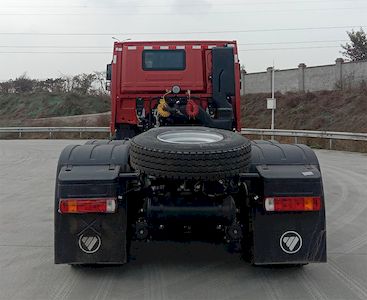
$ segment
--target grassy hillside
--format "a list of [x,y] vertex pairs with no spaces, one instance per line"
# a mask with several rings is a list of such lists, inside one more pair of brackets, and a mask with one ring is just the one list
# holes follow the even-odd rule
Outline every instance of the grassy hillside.
[[[311,93],[298,93],[276,94],[277,102],[277,107],[275,115],[275,126],[279,129],[294,129],[367,132],[367,89],[365,90],[343,91],[326,91]],[[69,118],[55,118],[32,121],[28,119],[34,119],[78,115],[102,113],[110,110],[110,101],[108,96],[101,96],[81,95],[69,93],[58,94],[54,93],[40,92],[42,93],[7,94],[9,95],[0,94],[0,126],[22,125],[43,126],[109,126],[109,114],[104,114],[100,116],[84,116]],[[242,116],[242,126],[250,128],[270,128],[271,116],[271,111],[266,109],[266,99],[268,94],[251,94],[243,97],[241,110]]]
[[[359,89],[361,90],[343,91],[325,91],[310,93],[298,93],[276,94],[277,102],[277,107],[275,115],[275,128],[279,129],[320,130],[358,132],[367,132],[367,89]],[[266,110],[266,99],[270,94],[250,94],[243,97],[241,110],[242,118],[242,126],[249,128],[270,128],[271,120],[271,110]]]
[[[108,96],[94,96],[86,95],[82,96],[74,93],[52,93],[42,92],[40,93],[31,93],[0,95],[0,126],[109,126],[110,118],[110,101]],[[280,129],[295,129],[341,131],[360,132],[367,132],[367,89],[365,90],[343,91],[326,91],[311,93],[298,93],[276,94],[277,106],[275,117],[275,128]],[[255,94],[243,96],[241,110],[243,127],[252,128],[270,128],[271,118],[271,111],[266,109],[266,99],[269,94]],[[351,141],[333,141],[333,149],[352,151],[367,152],[367,143]],[[322,148],[329,148],[329,141],[325,139],[298,138],[298,142],[307,144],[313,147]],[[53,138],[80,138],[79,133],[73,134],[60,133],[53,135]],[[48,134],[24,134],[22,138],[49,138]],[[83,138],[108,138],[106,134],[83,134]],[[287,143],[294,143],[294,138],[278,137],[277,140]],[[17,134],[5,134],[1,138],[17,138]],[[252,135],[252,139],[261,138]]]
[[26,119],[76,115],[98,113],[105,112],[110,110],[110,101],[108,96],[80,95],[72,93],[53,93],[42,92],[38,93],[0,94],[0,125],[4,126],[8,123],[19,123]]

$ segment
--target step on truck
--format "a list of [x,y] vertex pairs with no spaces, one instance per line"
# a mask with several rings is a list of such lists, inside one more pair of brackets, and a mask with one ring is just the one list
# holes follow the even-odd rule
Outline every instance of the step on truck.
[[112,61],[107,67],[107,78],[111,95],[111,129],[114,139],[90,141],[83,145],[70,145],[63,150],[58,161],[55,194],[54,220],[55,264],[123,264],[129,261],[131,244],[157,240],[202,240],[216,242],[220,241],[230,249],[241,252],[244,259],[255,265],[284,264],[301,265],[313,262],[326,262],[325,206],[322,179],[318,159],[310,148],[301,144],[283,144],[273,141],[251,141],[240,134],[241,127],[240,68],[236,41],[177,41],[133,42],[114,42]]

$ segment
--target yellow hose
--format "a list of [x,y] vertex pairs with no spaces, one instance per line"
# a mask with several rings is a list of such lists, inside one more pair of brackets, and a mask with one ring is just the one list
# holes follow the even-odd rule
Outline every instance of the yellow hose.
[[167,104],[164,98],[161,98],[157,107],[157,111],[160,116],[164,118],[166,118],[170,116],[170,112],[166,111],[165,109],[167,105]]

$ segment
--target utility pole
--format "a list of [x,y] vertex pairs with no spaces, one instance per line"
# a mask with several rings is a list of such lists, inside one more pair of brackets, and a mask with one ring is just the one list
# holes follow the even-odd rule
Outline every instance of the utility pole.
[[[274,62],[273,65],[271,73],[271,98],[267,98],[267,109],[271,109],[272,111],[271,130],[274,130],[275,128],[275,111],[276,107],[275,90],[275,71]],[[271,139],[274,140],[274,135],[272,135]]]
[[274,130],[275,116],[275,105],[276,107],[275,101],[276,101],[274,97],[275,95],[275,85],[274,87],[275,79],[275,70],[274,65],[273,63],[272,74],[272,98],[274,102],[274,104],[272,110],[272,118],[271,129]]

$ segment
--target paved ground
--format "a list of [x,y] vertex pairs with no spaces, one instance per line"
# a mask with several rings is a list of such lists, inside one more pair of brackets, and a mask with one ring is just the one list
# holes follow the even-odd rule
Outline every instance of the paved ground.
[[147,244],[136,253],[136,260],[122,267],[85,268],[72,268],[66,265],[53,265],[53,193],[56,162],[60,151],[70,141],[54,140],[16,141],[0,141],[0,299],[183,299],[359,299],[367,299],[367,156],[362,154],[321,150],[317,152],[322,168],[327,201],[328,247],[329,262],[325,264],[312,264],[300,269],[276,269],[252,267],[241,260],[239,256],[227,253],[224,247],[199,243],[187,244],[164,243],[156,244]]

